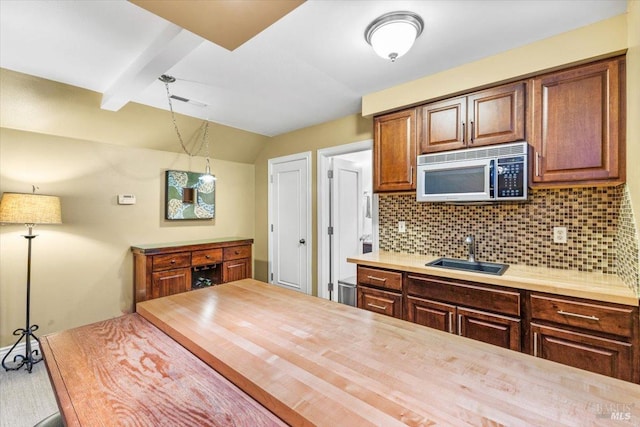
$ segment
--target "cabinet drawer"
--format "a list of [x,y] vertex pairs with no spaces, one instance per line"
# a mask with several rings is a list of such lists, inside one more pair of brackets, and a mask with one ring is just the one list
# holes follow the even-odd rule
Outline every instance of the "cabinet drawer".
[[409,275],[407,282],[407,291],[410,295],[442,301],[452,304],[460,305],[472,308],[476,308],[519,317],[520,315],[520,293],[517,291],[512,291],[494,288],[482,285],[447,281],[443,279],[430,276],[421,276]]
[[358,284],[365,284],[378,287],[395,290],[402,290],[402,273],[382,270],[374,268],[362,267],[358,266],[357,278]]
[[402,319],[402,295],[398,293],[379,290],[358,286],[358,307],[370,311]]
[[221,262],[223,258],[223,253],[221,248],[217,248],[219,249],[215,249],[196,251],[192,251],[192,266],[198,266],[211,264]]
[[632,335],[633,327],[634,307],[611,306],[600,303],[582,302],[560,297],[532,294],[531,299],[531,318],[569,326],[621,336],[628,337]]
[[224,261],[244,258],[249,258],[251,255],[251,245],[243,245],[241,246],[236,246],[232,247],[224,248],[223,253],[223,257]]
[[169,254],[163,255],[157,255],[153,256],[153,271],[165,270],[170,269],[177,268],[190,267],[191,263],[191,252],[182,252],[180,253]]

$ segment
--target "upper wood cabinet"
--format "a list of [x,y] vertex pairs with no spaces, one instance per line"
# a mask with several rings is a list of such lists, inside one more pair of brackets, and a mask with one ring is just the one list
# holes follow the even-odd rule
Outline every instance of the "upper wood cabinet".
[[377,117],[374,120],[373,176],[374,180],[373,186],[375,192],[412,190],[416,188],[415,170],[417,153],[416,136],[416,109],[409,109]]
[[447,99],[418,107],[418,139],[420,143],[421,154],[517,141],[525,139],[525,83],[518,82],[484,90],[464,96]]
[[544,75],[531,79],[530,100],[531,123],[529,142],[534,148],[532,163],[532,183],[543,186],[547,184],[594,184],[611,181],[624,182],[624,125],[624,85],[625,65],[624,58],[615,58]]

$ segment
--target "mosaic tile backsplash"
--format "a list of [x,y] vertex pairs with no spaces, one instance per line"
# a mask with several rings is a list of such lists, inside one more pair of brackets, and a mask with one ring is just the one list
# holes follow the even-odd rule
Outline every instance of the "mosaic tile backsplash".
[[[438,203],[417,203],[414,194],[379,194],[379,241],[381,250],[462,258],[466,258],[467,248],[462,239],[469,234],[474,235],[477,243],[476,252],[478,259],[503,263],[618,274],[626,284],[639,293],[638,240],[626,185],[616,187],[531,190],[527,203],[504,202],[485,205],[454,205]],[[552,233],[554,225],[567,227],[568,244],[553,243]],[[398,221],[406,221],[406,233],[398,233]]]

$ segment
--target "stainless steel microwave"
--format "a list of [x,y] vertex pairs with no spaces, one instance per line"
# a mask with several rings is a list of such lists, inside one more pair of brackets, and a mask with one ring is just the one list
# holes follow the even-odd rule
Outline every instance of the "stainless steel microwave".
[[524,142],[506,144],[422,155],[417,157],[417,202],[472,202],[517,201],[527,200],[528,193],[528,144]]

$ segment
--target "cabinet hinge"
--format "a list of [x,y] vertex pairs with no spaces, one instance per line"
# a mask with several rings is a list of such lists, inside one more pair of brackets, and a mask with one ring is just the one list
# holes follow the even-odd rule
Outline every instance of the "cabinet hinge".
[[275,231],[274,230],[274,226],[272,223],[270,227],[271,232]]
[[272,272],[270,275],[270,280],[273,281],[273,277],[274,277]]
[[327,174],[329,179],[333,179],[333,170],[328,170]]
[[273,183],[273,174],[271,174],[270,177],[270,183]]
[[334,284],[331,282],[329,282],[328,285],[328,289],[331,293],[334,289]]
[[334,230],[333,226],[329,226],[328,229],[328,233],[329,235],[333,235],[334,231]]

